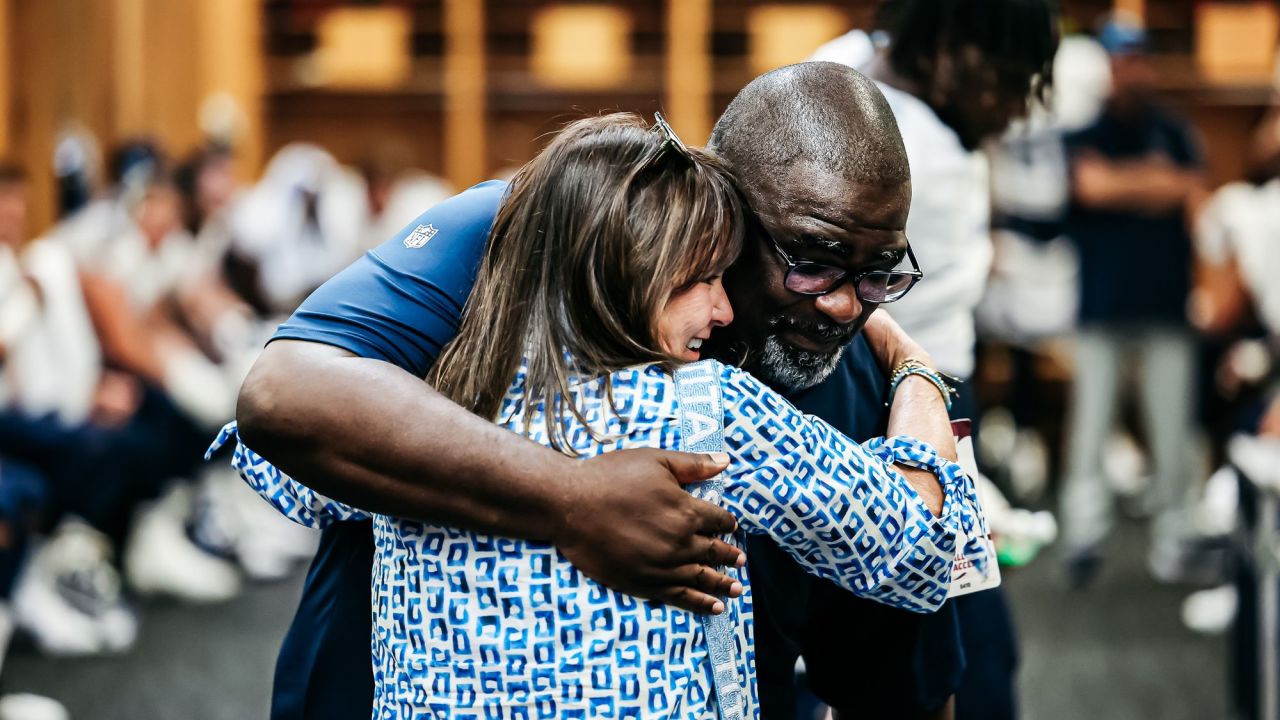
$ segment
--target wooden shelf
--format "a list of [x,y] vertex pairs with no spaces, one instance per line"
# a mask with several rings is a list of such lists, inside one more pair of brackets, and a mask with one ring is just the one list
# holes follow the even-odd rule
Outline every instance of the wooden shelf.
[[[625,11],[632,22],[626,42],[632,54],[625,79],[602,87],[568,87],[542,81],[532,69],[532,24],[539,13],[554,5],[573,4],[575,0],[474,0],[479,6],[461,6],[482,13],[483,27],[470,37],[483,43],[483,72],[481,96],[482,131],[463,133],[482,145],[488,173],[525,160],[544,142],[546,134],[570,119],[601,111],[628,110],[648,114],[669,104],[676,92],[675,124],[685,119],[702,133],[741,87],[754,77],[749,23],[752,11],[763,6],[826,4],[849,17],[849,27],[870,27],[880,0],[593,0]],[[404,135],[415,124],[426,129],[417,151],[426,156],[458,142],[444,137],[448,127],[465,130],[444,120],[452,92],[444,79],[449,37],[445,14],[451,0],[400,0],[412,13],[413,72],[403,86],[383,91],[357,91],[309,86],[297,63],[314,49],[316,20],[325,9],[354,3],[349,0],[265,0],[268,122],[282,122],[293,132],[302,133],[309,123],[341,122],[359,134],[364,126]],[[1188,109],[1216,108],[1240,127],[1271,99],[1268,78],[1206,78],[1199,73],[1192,58],[1196,0],[1148,0],[1147,19],[1163,96]],[[1068,26],[1089,31],[1098,16],[1111,8],[1114,0],[1061,0]],[[687,22],[691,17],[694,30],[675,45],[668,36],[671,22]],[[700,79],[689,89],[678,89],[682,65]],[[706,2],[705,11],[687,12],[689,6],[675,3]],[[411,119],[396,125],[397,112]],[[426,165],[441,167],[437,156]],[[271,132],[273,140],[288,133]],[[667,14],[678,7],[674,21]],[[1223,132],[1211,126],[1207,134]]]

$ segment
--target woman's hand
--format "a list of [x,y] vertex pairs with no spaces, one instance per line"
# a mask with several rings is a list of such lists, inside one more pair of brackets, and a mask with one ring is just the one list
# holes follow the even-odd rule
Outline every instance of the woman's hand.
[[889,372],[905,359],[912,358],[920,361],[930,367],[934,366],[931,356],[914,340],[882,309],[877,309],[867,320],[863,331],[882,370]]

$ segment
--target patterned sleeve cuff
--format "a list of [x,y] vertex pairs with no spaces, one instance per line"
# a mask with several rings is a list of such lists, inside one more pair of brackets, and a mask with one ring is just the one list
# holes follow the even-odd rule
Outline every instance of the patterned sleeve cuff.
[[964,536],[963,554],[973,561],[980,573],[987,574],[989,563],[996,561],[989,554],[984,540],[990,533],[978,496],[974,481],[958,463],[944,458],[929,444],[908,436],[896,436],[891,438],[876,438],[865,444],[869,450],[886,462],[908,465],[930,471],[937,476],[943,489],[944,499],[942,513],[936,520],[950,534]]
[[206,452],[206,460],[224,445],[233,441],[236,443],[231,463],[248,486],[290,520],[307,527],[323,529],[336,520],[359,520],[371,517],[368,513],[333,500],[299,483],[245,445],[240,440],[236,423],[232,422],[226,425]]

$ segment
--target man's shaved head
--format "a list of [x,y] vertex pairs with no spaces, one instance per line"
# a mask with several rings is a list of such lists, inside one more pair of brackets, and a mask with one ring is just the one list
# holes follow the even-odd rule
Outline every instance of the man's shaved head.
[[740,182],[749,185],[753,177],[809,162],[830,174],[856,182],[874,185],[906,183],[910,176],[905,150],[894,116],[876,84],[854,69],[836,63],[808,62],[784,67],[757,77],[739,92],[716,124],[708,146],[732,167]]
[[851,277],[865,271],[895,269],[906,257],[905,226],[912,192],[906,152],[895,119],[883,95],[872,81],[847,66],[816,61],[785,67],[756,78],[738,94],[716,125],[709,145],[731,168],[752,210],[751,237],[737,263],[725,274],[725,285],[739,319],[719,336],[725,355],[780,390],[796,390],[816,385],[835,368],[844,348],[877,305],[861,300],[852,282],[843,282],[821,295],[798,294],[785,287],[793,262],[840,268]]

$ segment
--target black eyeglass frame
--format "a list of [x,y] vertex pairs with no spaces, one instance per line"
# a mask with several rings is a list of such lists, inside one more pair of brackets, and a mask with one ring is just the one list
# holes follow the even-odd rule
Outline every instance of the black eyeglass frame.
[[[865,270],[855,274],[831,264],[792,258],[771,234],[765,233],[770,243],[788,267],[787,275],[784,279],[784,286],[790,292],[803,296],[818,297],[830,294],[847,282],[852,282],[855,294],[860,301],[884,304],[895,302],[905,296],[925,275],[920,269],[909,241],[906,247],[906,254],[911,264],[912,270]],[[802,266],[814,266],[834,268],[844,274],[836,279],[828,289],[816,292],[803,292],[787,287],[787,280],[795,270]],[[885,300],[870,300],[863,298],[859,283],[864,279],[874,275],[904,275],[912,278],[911,283],[894,298]]]

